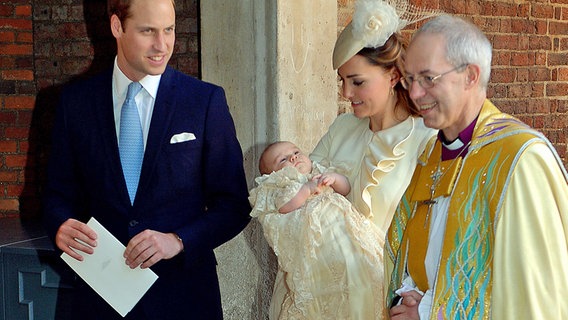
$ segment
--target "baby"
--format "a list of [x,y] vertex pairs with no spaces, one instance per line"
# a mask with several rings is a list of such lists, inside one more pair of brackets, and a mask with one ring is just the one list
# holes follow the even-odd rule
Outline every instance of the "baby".
[[279,272],[272,297],[270,319],[383,319],[381,312],[383,300],[381,251],[378,245],[379,234],[374,224],[360,214],[344,196],[350,192],[350,186],[346,177],[336,172],[336,167],[325,168],[321,164],[313,163],[293,142],[279,141],[268,146],[261,155],[259,169],[263,175],[255,180],[258,186],[251,190],[249,200],[253,208],[250,216],[257,217],[263,228],[265,237],[278,258]]
[[[312,173],[312,161],[303,153],[293,143],[285,141],[281,141],[273,143],[266,148],[261,156],[260,160],[259,169],[261,174],[268,174],[274,171],[277,171],[285,167],[294,167],[302,174],[308,174]],[[327,172],[315,175],[301,187],[297,194],[290,201],[278,209],[279,213],[287,213],[296,209],[305,203],[309,196],[320,193],[322,186],[329,186],[335,191],[344,196],[348,194],[350,190],[350,186],[349,182],[345,176],[334,172]]]

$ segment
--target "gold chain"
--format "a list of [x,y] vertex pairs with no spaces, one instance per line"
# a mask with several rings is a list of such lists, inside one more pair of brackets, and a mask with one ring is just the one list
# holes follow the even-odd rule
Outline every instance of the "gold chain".
[[427,225],[433,204],[437,203],[437,201],[433,200],[435,191],[438,187],[439,183],[446,174],[453,166],[457,159],[461,157],[464,151],[467,150],[471,143],[471,141],[469,141],[452,161],[448,167],[442,173],[441,168],[441,162],[442,156],[440,153],[440,158],[438,159],[438,163],[436,171],[430,176],[432,180],[432,184],[430,188],[430,199],[421,202],[428,205],[428,209],[426,217],[424,224],[424,228]]

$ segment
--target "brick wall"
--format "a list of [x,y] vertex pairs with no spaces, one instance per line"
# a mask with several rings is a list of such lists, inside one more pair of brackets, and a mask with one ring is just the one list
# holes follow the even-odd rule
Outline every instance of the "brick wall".
[[28,136],[30,131],[30,124],[34,107],[36,88],[33,66],[33,44],[32,11],[31,0],[22,0],[8,3],[0,2],[0,9],[0,211],[2,215],[11,214],[17,214],[20,210],[20,197],[27,197],[23,193],[26,184],[33,184],[33,179],[26,181],[27,176],[25,170],[29,148]]
[[[62,84],[74,78],[92,74],[109,65],[114,57],[115,47],[105,12],[106,0],[10,0],[0,2],[0,216],[17,215],[24,217],[37,217],[39,210],[39,197],[45,176],[45,164],[49,149],[50,128],[58,93]],[[519,0],[472,1],[438,0],[410,0],[414,3],[472,18],[487,34],[494,45],[494,66],[489,93],[490,98],[504,111],[514,114],[529,124],[545,133],[555,146],[566,164],[568,156],[567,146],[568,134],[568,63],[568,0],[523,1]],[[198,44],[197,0],[177,0],[177,31],[176,53],[170,63],[185,72],[199,77]],[[351,11],[345,8],[351,0],[338,0],[340,17],[339,22],[345,21],[344,15]]]
[[[106,0],[10,0],[0,2],[0,218],[17,214],[24,218],[35,218],[39,217],[41,188],[45,180],[45,166],[49,150],[51,125],[61,85],[73,79],[90,75],[111,65],[115,54],[115,42],[110,31],[109,20],[106,14]],[[198,4],[197,0],[176,0],[176,48],[170,64],[186,73],[199,77]]]

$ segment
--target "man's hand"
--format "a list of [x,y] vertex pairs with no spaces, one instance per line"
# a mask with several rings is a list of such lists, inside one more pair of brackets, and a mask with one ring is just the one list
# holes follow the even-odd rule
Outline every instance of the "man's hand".
[[88,254],[92,254],[97,244],[96,240],[98,235],[88,226],[84,223],[74,219],[67,219],[59,228],[55,237],[55,242],[58,248],[72,257],[79,261],[83,261],[83,257],[78,253],[75,250]]
[[420,320],[418,309],[419,304],[422,298],[422,295],[416,291],[412,290],[407,292],[401,293],[402,299],[402,304],[395,306],[390,309],[390,320]]
[[123,255],[126,260],[126,264],[133,269],[139,266],[143,269],[150,267],[162,259],[169,259],[175,256],[183,250],[183,246],[182,242],[178,240],[177,236],[173,233],[163,233],[151,230],[145,230],[134,237],[130,240]]

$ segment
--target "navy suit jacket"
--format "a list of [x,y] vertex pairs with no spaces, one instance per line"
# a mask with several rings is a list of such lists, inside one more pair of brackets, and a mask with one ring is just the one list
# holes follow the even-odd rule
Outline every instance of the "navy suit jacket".
[[[147,229],[163,232],[176,232],[183,240],[185,250],[173,259],[160,261],[151,268],[158,274],[159,278],[135,308],[132,318],[165,319],[217,319],[221,311],[215,259],[213,249],[237,235],[248,224],[250,208],[241,150],[222,87],[195,79],[168,67],[161,78],[150,125],[138,189],[133,205],[131,205],[122,171],[113,111],[112,92],[112,69],[93,78],[70,85],[62,94],[55,121],[44,206],[44,216],[49,234],[53,237],[61,224],[71,217],[85,222],[93,216],[125,245],[133,236]],[[102,314],[96,319],[119,315],[112,310],[103,317],[102,305],[92,306],[93,302],[82,299],[81,308]],[[184,132],[193,133],[197,139],[174,144],[170,143],[171,136]]]

